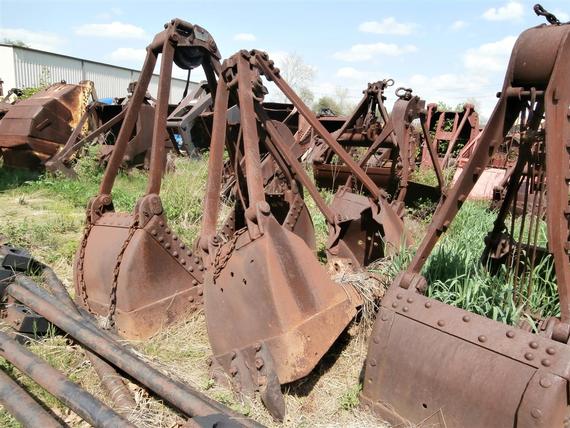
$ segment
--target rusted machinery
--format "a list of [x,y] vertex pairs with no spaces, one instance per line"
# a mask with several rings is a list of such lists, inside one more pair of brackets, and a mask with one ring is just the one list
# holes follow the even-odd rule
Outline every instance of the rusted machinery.
[[[171,75],[173,63],[184,69],[194,67],[198,58],[202,58],[204,49],[208,48],[209,39],[203,40],[201,27],[176,19],[166,25],[166,29],[157,35],[147,49],[147,54],[141,75],[125,114],[124,120],[103,178],[98,195],[88,205],[85,232],[76,256],[74,279],[77,297],[86,308],[104,319],[106,324],[113,325],[122,336],[133,338],[147,337],[166,325],[176,320],[201,304],[203,291],[202,287],[204,267],[199,257],[169,228],[159,195],[161,180],[165,163],[166,122]],[[116,213],[113,208],[111,191],[136,121],[157,59],[162,54],[159,86],[154,121],[148,186],[145,194],[137,203],[133,213]],[[206,74],[215,79],[216,70],[205,66]]]
[[[343,287],[333,282],[315,256],[313,224],[303,199],[306,191],[311,197],[329,224],[328,261],[336,269],[350,266],[356,268],[399,248],[405,240],[402,221],[387,201],[385,195],[325,128],[282,78],[265,53],[257,51],[241,51],[224,61],[215,99],[208,179],[200,244],[205,267],[204,302],[208,334],[214,355],[212,361],[214,371],[223,370],[246,392],[260,391],[263,402],[276,418],[282,419],[286,411],[280,385],[304,377],[311,371],[352,319],[361,300],[351,286]],[[277,86],[314,130],[346,164],[352,173],[369,191],[371,198],[352,193],[350,187],[337,196],[330,206],[324,201],[299,160],[301,153],[290,130],[282,123],[270,119],[262,103],[266,90],[261,81],[262,75]],[[233,208],[220,230],[217,229],[223,171],[224,144],[227,148],[236,178],[236,196]],[[276,172],[271,183],[267,183],[264,166],[273,163]],[[238,106],[239,118],[226,113],[234,111]],[[250,306],[255,300],[256,310]]]
[[[422,196],[426,196],[436,200],[441,196],[443,181],[439,163],[434,167],[440,185],[438,190],[411,181],[410,176],[416,166],[415,160],[421,134],[429,142],[431,137],[424,128],[419,134],[412,125],[415,119],[425,119],[425,102],[418,97],[413,95],[411,89],[399,88],[396,92],[398,98],[390,115],[384,104],[385,99],[384,91],[395,83],[391,79],[368,84],[363,97],[353,112],[333,134],[338,142],[347,150],[379,187],[387,191],[390,200],[401,202]],[[336,189],[340,186],[350,185],[350,170],[318,136],[314,134],[308,159],[312,164],[315,180],[320,187]],[[426,146],[431,149],[431,145]]]
[[[0,122],[0,145],[5,165],[28,168],[41,168],[46,161],[58,151],[67,140],[77,126],[91,98],[96,98],[92,81],[83,81],[77,84],[56,83],[26,99],[9,106],[6,113]],[[78,132],[82,132],[84,128],[80,127]]]
[[[440,110],[437,105],[432,103],[427,106],[427,111],[424,117],[425,123],[433,136],[431,144],[433,148],[437,151],[441,167],[446,168],[450,165],[450,161],[456,156],[459,149],[475,139],[480,132],[479,121],[479,117],[473,105],[469,103],[465,103],[462,111],[450,111]],[[429,155],[428,146],[424,143],[422,152],[421,163],[422,166],[431,167],[431,159]]]
[[[569,413],[570,347],[570,306],[569,302],[570,264],[568,253],[569,225],[568,190],[570,125],[568,119],[570,100],[570,25],[561,23],[537,4],[536,14],[545,15],[550,24],[528,29],[520,35],[514,47],[499,100],[462,175],[436,213],[425,237],[408,268],[397,276],[384,297],[371,338],[364,373],[364,385],[361,398],[364,404],[396,425],[406,421],[416,424],[443,427],[563,427],[567,422]],[[515,283],[532,291],[532,277],[536,259],[543,250],[537,243],[541,207],[546,206],[546,225],[549,251],[554,262],[560,305],[560,316],[543,319],[535,332],[502,324],[426,297],[429,285],[420,272],[439,237],[448,227],[486,166],[492,154],[517,121],[520,126],[520,141],[517,162],[506,189],[506,194],[492,230],[486,238],[483,260],[494,271],[503,266],[515,277]],[[519,187],[524,186],[524,212],[519,223],[513,221]]]

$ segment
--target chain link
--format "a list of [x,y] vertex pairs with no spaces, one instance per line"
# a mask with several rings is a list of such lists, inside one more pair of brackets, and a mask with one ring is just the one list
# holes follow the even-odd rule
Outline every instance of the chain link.
[[102,327],[106,329],[111,329],[115,324],[114,318],[117,302],[117,295],[118,279],[123,256],[134,235],[138,228],[138,219],[135,217],[129,228],[128,235],[123,244],[117,256],[115,266],[113,270],[113,280],[110,293],[110,297],[109,310],[107,316],[102,321]]
[[93,227],[93,224],[87,219],[82,238],[80,245],[78,264],[77,268],[78,270],[79,294],[82,302],[85,308],[90,312],[92,312],[88,302],[87,288],[84,276],[84,267],[86,247],[88,238]]
[[[227,243],[219,246],[214,257],[213,264],[213,279],[214,281],[218,278],[221,273],[221,271],[225,268],[235,249],[237,241],[240,236],[247,231],[247,227],[235,232],[231,240]],[[228,248],[224,255],[222,255],[222,249],[226,247]]]

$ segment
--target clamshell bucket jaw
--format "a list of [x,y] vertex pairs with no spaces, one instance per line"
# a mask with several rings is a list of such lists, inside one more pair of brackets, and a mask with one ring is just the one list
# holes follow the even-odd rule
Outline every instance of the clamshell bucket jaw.
[[[105,171],[98,195],[89,204],[84,234],[75,258],[74,277],[77,300],[88,310],[99,317],[106,328],[115,328],[123,337],[142,339],[152,335],[162,328],[182,318],[202,305],[204,267],[201,258],[176,235],[168,225],[159,194],[166,161],[165,144],[167,138],[166,123],[173,63],[187,69],[203,65],[209,82],[214,82],[220,66],[215,66],[219,54],[215,45],[207,42],[205,29],[175,18],[165,26],[165,30],[156,35],[149,47],[141,75],[129,104],[115,145]],[[144,102],[145,96],[159,53],[162,57],[152,139],[149,178],[146,194],[138,201],[133,213],[118,213],[114,211],[111,194],[115,178],[128,150],[129,140]],[[205,62],[204,58],[210,58],[210,62]]]
[[[528,29],[520,35],[513,49],[500,98],[469,161],[458,180],[436,212],[425,237],[406,271],[399,274],[384,296],[372,334],[365,366],[361,400],[364,405],[394,424],[410,423],[416,426],[455,427],[562,427],[567,425],[569,416],[570,336],[570,262],[567,249],[570,236],[568,197],[570,123],[567,118],[570,101],[570,26],[558,23]],[[426,297],[428,284],[420,272],[439,237],[449,226],[493,154],[515,123],[519,124],[522,137],[517,165],[510,177],[504,201],[499,210],[493,229],[485,241],[484,262],[490,257],[494,264],[503,263],[516,282],[527,280],[529,296],[531,291],[534,258],[539,250],[536,236],[544,211],[541,204],[546,204],[546,222],[548,246],[554,265],[560,305],[560,316],[540,320],[538,332],[509,326]],[[523,214],[520,218],[520,233],[515,234],[517,199],[523,173],[527,175]],[[537,5],[537,13],[553,18]],[[519,292],[513,285],[515,298]],[[531,189],[535,196],[528,197]]]
[[[352,286],[342,286],[331,280],[324,266],[319,263],[315,253],[313,224],[303,198],[304,190],[318,198],[319,207],[329,209],[301,165],[289,130],[269,118],[262,105],[259,68],[257,53],[241,51],[224,62],[216,96],[203,223],[199,245],[206,269],[204,280],[204,304],[208,334],[213,353],[212,373],[227,373],[240,390],[247,393],[260,392],[263,402],[275,418],[283,419],[286,409],[280,385],[295,381],[309,374],[352,320],[361,301]],[[235,169],[234,208],[219,232],[218,219],[225,146]],[[231,103],[238,103],[240,116],[238,123],[229,123],[227,113]],[[263,166],[273,161],[274,172],[269,175]]]

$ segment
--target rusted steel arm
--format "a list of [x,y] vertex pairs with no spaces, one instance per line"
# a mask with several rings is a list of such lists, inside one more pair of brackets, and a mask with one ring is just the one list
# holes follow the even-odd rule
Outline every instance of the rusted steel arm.
[[9,376],[4,371],[0,370],[0,402],[5,409],[9,413],[20,423],[25,427],[58,428],[64,427],[49,413],[29,395],[26,391]]
[[0,332],[0,355],[62,402],[87,422],[96,427],[135,427],[133,425],[89,393],[71,381],[63,374],[55,369],[12,339],[5,332]]
[[99,332],[83,318],[66,307],[62,307],[54,297],[43,291],[29,279],[19,281],[19,285],[11,284],[6,291],[17,300],[43,316],[90,350],[94,352],[187,415],[194,418],[206,417],[217,418],[219,423],[238,424],[247,427],[259,427],[259,424],[240,415],[223,405],[212,400],[182,383],[172,380],[140,359],[121,345],[104,334]]
[[461,133],[470,115],[472,114],[473,108],[470,104],[466,104],[465,110],[464,110],[462,119],[461,120],[451,139],[450,139],[446,153],[442,161],[442,166],[444,169],[447,165],[452,152]]
[[303,102],[287,83],[281,78],[277,70],[273,68],[267,57],[267,54],[258,51],[254,51],[256,62],[268,80],[273,81],[276,85],[298,110],[301,115],[306,119],[309,124],[315,131],[349,168],[356,177],[367,189],[375,199],[386,198],[387,196],[386,192],[379,188],[366,173],[330,134],[319,121],[314,114]]

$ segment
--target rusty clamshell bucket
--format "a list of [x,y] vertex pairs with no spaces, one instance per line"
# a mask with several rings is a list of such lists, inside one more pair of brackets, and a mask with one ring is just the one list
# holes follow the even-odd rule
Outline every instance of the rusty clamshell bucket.
[[[165,163],[166,121],[173,61],[183,56],[184,49],[200,49],[193,44],[200,44],[203,37],[188,42],[194,31],[205,32],[201,28],[179,20],[172,20],[164,31],[158,34],[148,48],[145,63],[107,167],[99,193],[90,203],[87,212],[87,224],[81,244],[76,256],[74,278],[77,298],[87,309],[101,317],[107,327],[114,326],[121,335],[127,338],[146,338],[200,306],[202,302],[202,288],[203,266],[200,258],[175,235],[168,225],[159,195],[161,181]],[[155,111],[148,187],[145,195],[137,203],[133,213],[118,213],[114,211],[110,194],[140,110],[159,52],[162,56],[157,106]],[[181,67],[193,68],[196,55],[191,55],[192,63],[177,62]]]
[[[567,250],[568,232],[568,144],[570,133],[567,114],[570,103],[570,84],[567,77],[570,66],[570,24],[533,27],[521,34],[515,45],[499,101],[483,133],[479,144],[457,183],[437,212],[425,238],[407,270],[398,276],[384,297],[372,334],[365,366],[361,400],[364,405],[394,424],[411,423],[417,426],[444,427],[563,427],[567,422],[569,414],[570,347],[570,311],[568,292],[570,266]],[[546,158],[534,157],[537,164],[545,162],[545,181],[548,187],[548,245],[554,259],[561,313],[560,317],[543,320],[537,333],[509,326],[442,303],[424,296],[428,283],[419,273],[438,237],[449,225],[487,164],[493,152],[520,116],[522,129],[529,134],[525,144],[530,144],[544,118]],[[516,201],[517,186],[509,186],[506,202],[500,210],[491,236],[486,241],[486,256],[493,258],[502,249],[500,235],[504,233],[504,208]]]
[[[204,287],[204,302],[208,334],[213,353],[213,370],[220,369],[228,373],[243,392],[260,391],[262,400],[275,418],[282,419],[286,411],[280,385],[307,376],[355,315],[357,303],[353,301],[354,293],[332,282],[316,258],[308,240],[294,232],[294,217],[307,210],[302,199],[290,205],[286,216],[276,214],[265,186],[260,151],[260,142],[277,163],[292,194],[299,195],[301,187],[293,177],[286,160],[296,156],[287,143],[283,130],[265,116],[258,95],[257,74],[252,70],[249,52],[240,52],[225,62],[216,95],[207,192],[200,243],[207,269]],[[236,208],[233,233],[216,232],[222,178],[224,141],[231,157],[243,152],[244,162],[232,162],[240,167],[236,172]],[[227,136],[227,111],[230,90],[239,104],[240,130],[236,141]]]

